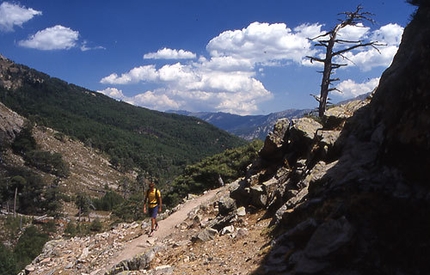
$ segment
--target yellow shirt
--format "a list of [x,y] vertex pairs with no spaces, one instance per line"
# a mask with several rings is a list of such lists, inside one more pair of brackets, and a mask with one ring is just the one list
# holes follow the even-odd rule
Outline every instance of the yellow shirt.
[[[151,191],[151,190],[148,191],[147,196],[148,204],[149,202],[149,207],[153,208],[158,205],[157,197],[160,198],[161,198],[161,194],[159,190],[155,188]],[[156,194],[157,191],[157,196]]]

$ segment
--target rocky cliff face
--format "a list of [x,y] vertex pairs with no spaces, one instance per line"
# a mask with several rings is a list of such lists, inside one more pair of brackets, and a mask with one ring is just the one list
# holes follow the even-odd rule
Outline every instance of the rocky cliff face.
[[264,206],[274,213],[273,223],[278,225],[271,251],[268,255],[265,264],[255,273],[274,274],[429,274],[430,266],[427,256],[430,252],[430,222],[427,217],[430,210],[429,184],[430,144],[429,140],[430,111],[430,7],[421,6],[414,18],[405,30],[401,46],[391,66],[383,75],[379,86],[370,104],[354,110],[354,115],[344,123],[343,131],[336,131],[343,123],[339,115],[331,116],[329,112],[322,124],[303,120],[296,121],[289,126],[278,126],[281,131],[268,137],[259,162],[252,167],[247,178],[241,182],[233,194],[242,203]]
[[428,169],[420,169],[429,166],[430,132],[430,90],[430,30],[429,26],[430,16],[430,7],[423,4],[416,14],[414,19],[406,28],[403,37],[401,46],[390,68],[385,71],[381,79],[380,86],[371,105],[371,120],[373,127],[382,132],[383,144],[382,148],[383,154],[381,160],[389,165],[396,166],[408,177],[424,182],[430,180],[430,173]]
[[0,102],[0,144],[2,144],[9,143],[15,139],[16,135],[16,134],[20,132],[24,124],[24,120],[21,116],[7,108],[4,104]]

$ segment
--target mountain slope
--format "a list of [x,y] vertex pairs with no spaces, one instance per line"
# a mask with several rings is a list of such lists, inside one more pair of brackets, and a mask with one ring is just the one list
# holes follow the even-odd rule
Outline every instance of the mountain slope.
[[8,107],[39,125],[45,125],[82,141],[87,145],[110,154],[112,164],[119,169],[128,170],[134,167],[138,167],[149,174],[166,180],[179,173],[186,165],[197,161],[205,157],[221,152],[226,149],[244,145],[245,141],[196,118],[153,111],[114,100],[106,96],[65,82],[11,61],[0,56],[0,100]]

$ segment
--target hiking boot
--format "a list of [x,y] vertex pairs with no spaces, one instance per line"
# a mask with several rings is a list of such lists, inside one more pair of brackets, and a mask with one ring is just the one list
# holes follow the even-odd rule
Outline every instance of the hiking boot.
[[154,233],[154,229],[153,231],[152,229],[148,235],[150,237],[152,237]]

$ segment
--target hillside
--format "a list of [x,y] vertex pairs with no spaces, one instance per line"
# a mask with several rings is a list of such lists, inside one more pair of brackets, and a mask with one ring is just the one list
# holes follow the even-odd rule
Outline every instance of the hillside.
[[49,76],[25,66],[16,64],[4,57],[0,56],[0,99],[6,106],[40,126],[46,126],[82,141],[88,146],[106,153],[110,156],[110,161],[117,169],[127,171],[134,167],[138,168],[142,173],[146,173],[165,182],[181,172],[185,165],[198,161],[205,157],[245,144],[244,140],[227,133],[197,118],[159,112],[133,106],[124,102],[119,102],[101,94],[77,86]]

